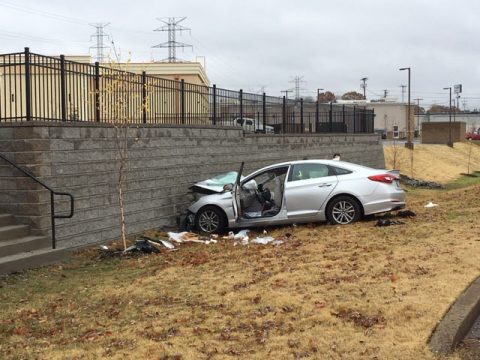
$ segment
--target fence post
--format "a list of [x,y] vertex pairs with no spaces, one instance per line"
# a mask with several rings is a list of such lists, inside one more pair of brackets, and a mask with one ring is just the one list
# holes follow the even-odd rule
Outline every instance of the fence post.
[[333,131],[333,106],[332,102],[330,102],[329,113],[329,132],[332,133]]
[[354,104],[353,109],[353,132],[356,133],[356,107]]
[[146,72],[144,71],[142,71],[142,115],[143,123],[146,124],[147,122],[147,108],[146,110],[147,104],[147,97],[146,78]]
[[31,78],[30,59],[30,55],[29,48],[25,47],[24,57],[25,67],[25,80],[26,102],[26,120],[29,121],[31,120]]
[[185,124],[185,83],[184,79],[181,79],[181,96],[180,100],[181,104],[181,123],[184,124]]
[[263,127],[263,131],[265,135],[267,133],[266,124],[267,123],[266,118],[267,114],[266,113],[266,95],[267,94],[263,93],[262,98],[262,103]]
[[96,123],[101,121],[100,116],[100,73],[99,62],[95,62],[95,119]]
[[317,132],[319,125],[319,101],[317,96],[316,106],[315,121],[315,132]]
[[64,55],[60,55],[60,86],[61,108],[61,118],[62,122],[67,120],[67,116],[66,93],[66,88],[65,67],[65,59]]
[[286,112],[287,114],[286,107],[286,98],[287,97],[283,96],[282,114],[282,133],[285,134],[286,132]]
[[244,90],[240,89],[239,94],[240,111],[240,119],[244,120],[243,119],[243,91]]
[[303,98],[301,98],[300,101],[300,125],[301,127],[300,132],[303,133],[304,133],[304,113],[303,102]]
[[374,133],[374,120],[375,116],[374,109],[373,107],[370,111],[371,111],[370,124],[370,133]]
[[216,84],[213,84],[213,116],[212,121],[213,125],[216,125],[217,110],[217,106],[216,89]]

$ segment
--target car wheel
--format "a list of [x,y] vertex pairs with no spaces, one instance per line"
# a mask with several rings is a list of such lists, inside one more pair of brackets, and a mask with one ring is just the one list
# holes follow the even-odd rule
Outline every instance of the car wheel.
[[198,211],[195,218],[195,225],[197,230],[201,232],[210,234],[213,233],[217,233],[221,232],[225,229],[226,225],[225,217],[221,210],[216,207],[212,206],[205,206]]
[[359,220],[361,215],[361,210],[360,206],[356,200],[351,197],[347,196],[339,196],[330,203],[327,208],[327,218],[331,224],[339,224],[344,225],[349,224],[355,222]]

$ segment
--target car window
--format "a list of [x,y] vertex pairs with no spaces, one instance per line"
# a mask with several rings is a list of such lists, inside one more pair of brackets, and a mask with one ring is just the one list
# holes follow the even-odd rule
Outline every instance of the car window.
[[243,125],[243,121],[245,120],[241,119],[237,119],[236,122],[237,120],[237,124]]
[[328,176],[335,175],[331,169],[328,166],[323,164],[309,163],[304,163],[302,164],[295,164],[290,172],[288,181],[297,181],[302,180],[319,178]]
[[246,124],[248,125],[252,125],[253,124],[252,120],[246,120]]
[[352,171],[337,167],[332,167],[336,174],[337,175],[344,175],[352,173]]

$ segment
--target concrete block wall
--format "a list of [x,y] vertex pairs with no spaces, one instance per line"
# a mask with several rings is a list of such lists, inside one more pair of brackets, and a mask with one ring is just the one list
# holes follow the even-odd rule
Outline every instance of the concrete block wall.
[[[385,166],[381,142],[377,134],[289,135],[244,135],[241,129],[210,127],[191,127],[142,125],[119,130],[107,124],[77,123],[36,123],[0,124],[0,152],[29,169],[56,190],[70,192],[75,196],[75,216],[71,219],[57,220],[57,240],[60,247],[69,247],[111,240],[119,237],[119,211],[117,191],[118,167],[118,147],[126,143],[128,156],[125,186],[126,217],[128,233],[134,233],[175,223],[176,216],[187,208],[193,199],[187,189],[194,183],[225,171],[238,170],[241,161],[245,161],[246,173],[273,163],[306,158],[331,158],[334,152],[340,152],[344,160],[381,168]],[[0,161],[0,212],[11,212],[20,220],[32,226],[35,232],[48,233],[50,229],[50,205],[48,192]],[[68,211],[68,202],[59,196],[56,200],[56,212]]]
[[451,132],[451,138],[452,142],[465,141],[466,126],[466,122],[454,122],[428,122],[422,123],[422,130],[421,139],[422,143],[429,144],[447,144],[450,140],[450,130]]

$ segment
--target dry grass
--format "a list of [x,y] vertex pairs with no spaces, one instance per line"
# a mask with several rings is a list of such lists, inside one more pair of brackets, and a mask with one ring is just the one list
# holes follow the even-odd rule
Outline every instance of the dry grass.
[[468,159],[470,153],[470,172],[475,171],[480,171],[480,146],[470,142],[462,142],[460,143],[455,143],[453,148],[443,145],[433,145],[421,144],[415,145],[413,152],[413,175],[411,164],[411,150],[405,148],[403,144],[399,143],[395,145],[388,145],[384,147],[386,167],[390,169],[394,168],[400,170],[404,174],[419,179],[445,183],[459,178],[461,173],[467,173],[468,169]]
[[[433,355],[426,344],[433,328],[458,295],[480,272],[480,250],[478,214],[480,207],[479,182],[467,188],[437,191],[425,190],[408,193],[409,208],[418,212],[417,218],[405,220],[405,225],[377,228],[372,220],[346,226],[309,225],[274,229],[270,233],[286,240],[282,246],[234,246],[228,241],[213,245],[189,244],[176,251],[135,258],[98,260],[96,249],[84,252],[65,265],[49,267],[0,280],[0,353],[4,359],[92,359],[101,358],[124,359],[222,359],[226,358],[263,359],[269,358],[286,359],[304,358],[321,359],[434,359]],[[431,200],[439,204],[439,208],[425,209],[422,205]]]

